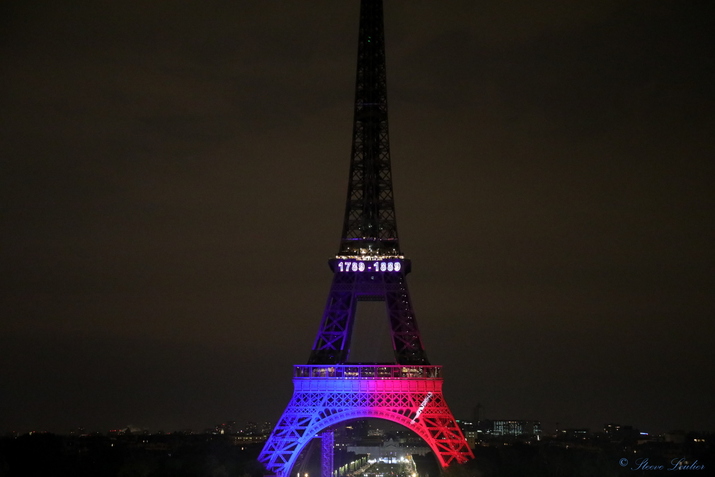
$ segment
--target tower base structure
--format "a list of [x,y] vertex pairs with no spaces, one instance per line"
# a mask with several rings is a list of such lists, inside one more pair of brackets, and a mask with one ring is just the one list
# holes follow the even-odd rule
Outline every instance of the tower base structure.
[[300,453],[310,441],[330,426],[353,419],[374,418],[388,420],[403,426],[419,435],[434,452],[441,466],[445,467],[454,462],[463,463],[474,456],[443,397],[441,366],[343,364],[345,365],[299,365],[294,367],[294,395],[266,443],[259,457],[269,472],[279,477],[289,477],[292,468]]

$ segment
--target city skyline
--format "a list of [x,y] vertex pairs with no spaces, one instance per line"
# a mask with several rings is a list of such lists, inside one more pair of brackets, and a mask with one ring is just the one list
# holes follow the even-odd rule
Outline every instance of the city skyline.
[[[325,264],[338,249],[348,172],[359,2],[213,2],[104,5],[7,2],[2,8],[6,31],[0,40],[3,124],[0,129],[2,249],[0,432],[108,428],[131,424],[152,429],[202,428],[201,423],[254,417],[275,422],[290,396],[292,365],[306,363],[332,275]],[[385,1],[385,11],[393,175],[402,249],[412,261],[411,293],[429,360],[444,367],[446,399],[457,418],[470,418],[478,402],[489,418],[536,420],[594,429],[608,422],[623,422],[654,433],[676,429],[715,430],[713,368],[714,264],[713,236],[715,111],[712,6],[705,2],[604,2],[586,7],[560,2],[546,10],[527,4]]]

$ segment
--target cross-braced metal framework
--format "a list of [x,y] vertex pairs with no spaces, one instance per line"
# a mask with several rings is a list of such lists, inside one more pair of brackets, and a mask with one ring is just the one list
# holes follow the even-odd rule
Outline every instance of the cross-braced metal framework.
[[321,433],[321,477],[333,477],[334,459],[334,433],[330,430],[326,430]]
[[380,418],[400,424],[416,433],[430,446],[442,466],[447,466],[453,462],[464,462],[473,456],[458,425],[454,419],[442,394],[441,366],[364,365],[346,365],[342,366],[295,366],[294,395],[266,444],[259,458],[265,464],[267,469],[279,476],[287,477],[299,454],[311,440],[329,426],[349,420],[363,418]]
[[361,4],[358,53],[351,162],[340,255],[357,255],[366,253],[399,255],[399,249],[392,183],[390,157],[385,53],[382,0],[363,0]]
[[[309,361],[310,364],[330,364],[345,363],[348,358],[349,350],[357,303],[361,300],[384,301],[391,331],[392,341],[396,362],[402,364],[429,364],[423,346],[411,302],[405,275],[410,272],[411,264],[409,260],[395,258],[386,261],[374,260],[331,260],[330,264],[334,271],[333,281],[321,323]],[[374,270],[384,263],[392,266],[392,271]],[[353,263],[356,267],[363,266],[363,271],[352,272]]]
[[[441,367],[429,365],[422,343],[406,283],[412,264],[400,252],[394,206],[389,149],[382,0],[361,0],[361,7],[353,139],[347,200],[340,248],[336,258],[329,261],[334,277],[321,323],[307,366],[295,366],[293,397],[265,445],[259,457],[269,471],[280,477],[287,477],[304,447],[328,427],[344,421],[361,418],[385,419],[402,425],[418,434],[431,447],[442,467],[474,457],[442,394]],[[395,365],[347,364],[357,303],[361,300],[384,301],[391,331]],[[323,440],[323,455],[329,453],[330,442]],[[324,475],[328,472],[329,457],[323,459]]]

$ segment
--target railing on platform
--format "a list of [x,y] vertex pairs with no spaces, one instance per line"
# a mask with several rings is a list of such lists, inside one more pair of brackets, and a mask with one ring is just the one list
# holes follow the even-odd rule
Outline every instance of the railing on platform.
[[294,378],[320,378],[365,379],[442,379],[442,366],[404,365],[366,365],[362,364],[358,365],[351,364],[349,365],[298,365],[294,366]]

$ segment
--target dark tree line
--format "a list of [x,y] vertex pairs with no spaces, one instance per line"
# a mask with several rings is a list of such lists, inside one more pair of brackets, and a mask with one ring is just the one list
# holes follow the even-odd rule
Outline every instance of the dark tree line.
[[[706,449],[702,452],[685,451],[666,446],[642,449],[634,453],[633,449],[625,449],[619,446],[584,447],[543,444],[539,445],[517,444],[512,445],[483,447],[478,445],[475,451],[475,459],[461,465],[451,465],[444,473],[443,477],[614,477],[668,476],[685,474],[697,476],[713,475],[713,453],[711,449]],[[670,462],[684,456],[690,462],[697,461],[706,467],[697,471],[669,471]],[[664,470],[637,469],[638,459],[647,459],[654,464],[664,464]]]
[[156,437],[112,438],[104,436],[68,437],[49,434],[37,434],[0,439],[0,477],[190,477],[261,477],[265,471],[256,459],[261,446],[242,447],[233,445],[230,440],[214,436]]
[[[263,477],[265,470],[256,459],[263,445],[236,446],[228,436],[201,435],[103,436],[60,436],[49,433],[0,438],[0,477]],[[523,443],[497,444],[475,447],[475,459],[461,465],[453,465],[443,471],[438,466],[434,455],[414,456],[420,477],[599,477],[687,475],[699,476],[712,475],[715,467],[713,436],[709,435],[705,444],[687,446],[658,443],[648,446],[624,447],[623,443],[581,446],[560,442],[543,442],[537,445]],[[634,470],[637,459],[647,458],[654,464],[665,464],[682,456],[706,466],[698,471]],[[319,475],[317,466],[309,475]],[[628,465],[620,465],[624,458],[628,460]]]

